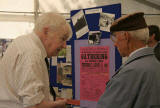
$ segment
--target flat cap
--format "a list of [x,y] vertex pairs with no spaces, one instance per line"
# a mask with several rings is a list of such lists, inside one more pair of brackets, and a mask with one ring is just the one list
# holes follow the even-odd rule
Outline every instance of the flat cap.
[[110,28],[110,32],[123,31],[129,31],[136,30],[144,28],[148,27],[147,26],[146,22],[144,18],[144,13],[142,12],[136,12],[138,13],[129,14],[121,17],[113,22]]

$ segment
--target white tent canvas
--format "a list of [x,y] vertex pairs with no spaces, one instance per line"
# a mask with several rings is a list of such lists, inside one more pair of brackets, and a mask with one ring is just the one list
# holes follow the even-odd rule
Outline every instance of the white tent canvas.
[[[54,11],[58,13],[61,13],[66,16],[67,15],[69,15],[70,11],[73,10],[78,9],[89,8],[97,6],[107,5],[111,4],[120,3],[122,4],[122,15],[134,12],[139,11],[145,12],[145,14],[150,14],[145,18],[147,19],[149,24],[155,24],[160,25],[160,22],[157,22],[160,16],[159,14],[160,12],[160,8],[157,9],[157,7],[153,5],[157,5],[157,2],[155,2],[151,5],[153,6],[147,5],[147,0],[143,1],[144,2],[139,2],[135,0],[0,0],[0,30],[4,33],[0,32],[0,38],[15,38],[20,35],[23,34],[30,32],[33,29],[34,25],[35,16],[35,12],[45,12]],[[154,21],[150,19],[155,19],[155,21]],[[151,17],[152,13],[154,16]],[[159,0],[155,0],[153,1],[157,1]]]

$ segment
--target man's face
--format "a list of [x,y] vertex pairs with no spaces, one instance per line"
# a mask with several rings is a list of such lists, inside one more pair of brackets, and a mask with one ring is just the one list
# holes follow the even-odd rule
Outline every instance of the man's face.
[[149,47],[153,47],[159,42],[155,40],[155,34],[154,34],[151,36],[150,37],[148,41],[148,45]]
[[128,56],[128,52],[127,39],[125,37],[125,32],[123,31],[119,31],[121,32],[117,32],[113,33],[112,37],[111,35],[111,39],[114,43],[114,46],[117,47],[118,50],[121,56],[124,57]]
[[67,29],[65,30],[60,30],[53,32],[49,32],[47,40],[47,49],[46,47],[47,51],[47,56],[49,57],[53,56],[57,56],[60,50],[64,48],[66,48],[66,41],[68,38],[68,36],[67,31],[68,33]]

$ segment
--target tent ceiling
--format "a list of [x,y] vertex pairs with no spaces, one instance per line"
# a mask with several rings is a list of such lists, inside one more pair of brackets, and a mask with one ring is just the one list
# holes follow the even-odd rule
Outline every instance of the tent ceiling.
[[160,0],[134,0],[136,1],[140,4],[145,4],[143,5],[147,6],[148,9],[150,9],[149,13],[156,13],[153,11],[156,11],[151,9],[154,9],[159,10],[155,12],[159,14],[160,12]]
[[40,11],[42,12],[53,11],[53,10],[61,13],[69,13],[71,10],[83,8],[93,7],[96,6],[95,0],[39,0]]
[[159,5],[160,7],[160,0],[145,0],[152,3],[156,5]]
[[[155,8],[154,5],[151,5],[149,6],[146,2],[151,2],[156,5],[160,5],[160,0],[0,0],[0,12],[4,11],[15,12],[34,12],[34,9],[36,5],[34,4],[35,2],[39,3],[37,6],[39,7],[39,11],[42,12],[55,11],[61,13],[68,13],[72,10],[83,8],[88,8],[98,6],[107,5],[117,3],[121,3],[122,5],[122,13],[128,13],[128,10],[132,10],[131,12],[137,9],[146,13],[159,13],[159,9],[158,11],[156,10],[153,11],[153,8]],[[138,8],[131,8],[134,7],[140,7]],[[126,10],[126,7],[130,7],[129,9],[127,8]],[[138,1],[139,3],[136,2]],[[141,8],[142,7],[144,8]],[[150,10],[152,11],[149,11]]]
[[[15,38],[16,36],[24,34],[30,32],[34,26],[34,20],[36,15],[36,13],[34,17],[34,13],[36,9],[40,12],[45,12],[54,11],[60,13],[61,13],[65,16],[69,16],[70,11],[73,10],[84,8],[88,8],[98,6],[108,5],[117,3],[121,3],[122,7],[122,14],[126,14],[138,11],[141,11],[145,13],[146,14],[154,14],[159,15],[160,13],[160,6],[156,6],[159,5],[160,5],[160,0],[0,0],[0,29],[4,32],[0,32],[0,38]],[[158,18],[157,22],[159,20]]]
[[33,1],[35,0],[0,0],[0,11],[4,11],[15,12],[33,12],[34,10],[34,2]]

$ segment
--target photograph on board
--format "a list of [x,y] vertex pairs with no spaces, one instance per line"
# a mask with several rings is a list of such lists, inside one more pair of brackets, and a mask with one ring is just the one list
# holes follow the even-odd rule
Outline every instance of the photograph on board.
[[96,44],[100,44],[101,34],[101,32],[99,31],[90,31],[88,35],[88,43],[92,45]]
[[4,53],[8,47],[9,45],[12,41],[12,39],[0,39],[0,56],[1,58],[4,54]]
[[102,12],[101,14],[100,12],[100,17],[99,22],[100,30],[110,32],[110,27],[113,21],[114,21],[115,15],[115,14],[106,13]]
[[76,34],[77,39],[81,37],[89,31],[85,16],[83,10],[81,10],[78,12],[73,16],[72,16],[71,20],[72,19],[73,24]]

